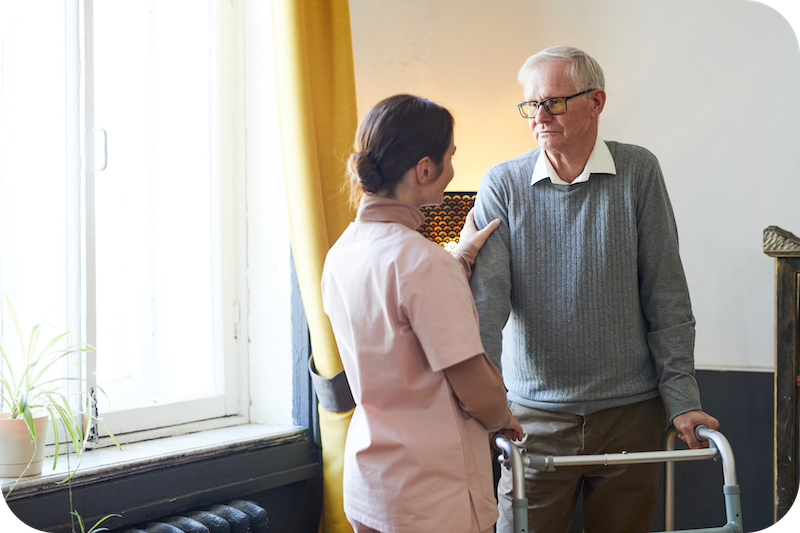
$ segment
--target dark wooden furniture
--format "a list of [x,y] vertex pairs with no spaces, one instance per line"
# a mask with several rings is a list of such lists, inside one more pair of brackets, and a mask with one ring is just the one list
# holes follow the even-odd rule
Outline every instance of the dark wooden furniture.
[[800,339],[800,238],[776,226],[770,226],[764,230],[764,253],[775,258],[775,271],[776,309],[774,395],[774,521],[780,520],[791,507],[797,494],[798,484],[798,416],[798,387],[800,383],[799,347]]

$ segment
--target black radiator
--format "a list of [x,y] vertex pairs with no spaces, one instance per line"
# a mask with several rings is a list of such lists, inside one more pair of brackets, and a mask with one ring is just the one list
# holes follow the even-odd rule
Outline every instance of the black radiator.
[[269,533],[269,520],[268,513],[254,502],[246,500],[235,500],[224,504],[214,505],[205,509],[187,512],[174,516],[158,519],[136,527],[118,529],[113,533]]

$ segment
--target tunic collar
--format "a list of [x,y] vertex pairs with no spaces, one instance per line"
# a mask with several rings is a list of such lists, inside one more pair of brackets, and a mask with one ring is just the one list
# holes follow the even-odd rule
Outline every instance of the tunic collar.
[[392,199],[370,194],[364,194],[361,200],[356,217],[356,222],[380,222],[399,223],[413,230],[419,228],[425,219],[425,215],[417,208],[408,204]]

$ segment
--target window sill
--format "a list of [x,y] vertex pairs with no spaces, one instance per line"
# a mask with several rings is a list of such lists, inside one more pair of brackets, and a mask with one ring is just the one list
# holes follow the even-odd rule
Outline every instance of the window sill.
[[[130,525],[157,517],[244,496],[320,475],[319,453],[306,428],[292,426],[242,425],[124,445],[121,450],[111,447],[86,451],[79,467],[71,481],[73,500],[84,521],[92,524],[109,513],[122,515],[103,524],[112,529]],[[60,457],[55,471],[46,462],[42,476],[21,479],[6,502],[21,521],[37,529],[56,532],[69,530],[68,488],[66,484],[56,484],[67,476],[67,457]],[[3,478],[0,482],[5,495],[15,480]],[[76,464],[73,454],[68,462],[72,467]]]

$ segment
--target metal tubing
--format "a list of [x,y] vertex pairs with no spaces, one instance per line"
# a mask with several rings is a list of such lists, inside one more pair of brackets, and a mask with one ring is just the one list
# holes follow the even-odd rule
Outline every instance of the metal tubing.
[[718,454],[716,448],[711,447],[698,450],[682,450],[647,452],[617,453],[609,454],[566,456],[552,456],[553,466],[605,465],[603,466],[669,462],[667,461],[689,461],[715,458]]
[[696,450],[674,450],[674,443],[677,432],[673,427],[668,430],[665,440],[665,451],[655,452],[640,452],[577,456],[539,456],[527,454],[522,455],[516,445],[501,435],[495,436],[494,443],[495,448],[503,452],[503,464],[513,472],[513,484],[512,491],[515,533],[524,533],[527,529],[527,513],[523,511],[523,504],[527,509],[527,499],[525,495],[524,470],[525,466],[548,472],[558,466],[633,464],[665,462],[665,531],[674,531],[674,462],[706,459],[720,457],[723,463],[725,506],[728,523],[721,527],[700,529],[681,530],[685,533],[697,532],[710,533],[743,533],[741,512],[740,491],[737,482],[733,452],[728,440],[720,433],[702,425],[695,428],[695,435],[700,440],[709,441],[709,447]]
[[728,524],[718,527],[696,529],[680,530],[680,533],[742,533],[742,530],[738,529],[732,524]]
[[[504,462],[508,468],[508,461],[510,461],[510,468],[515,475],[512,488],[512,498],[517,499],[526,498],[524,476],[524,466],[521,454],[518,447],[508,440],[505,436],[499,434],[494,437],[494,444],[495,448],[503,453]],[[522,472],[523,476],[517,476],[517,472]]]
[[513,522],[513,533],[528,533],[528,501],[526,497],[522,499],[512,499],[512,509],[514,521]]
[[[674,501],[674,475],[674,461],[667,461],[664,466],[664,509],[665,531],[668,532],[674,531],[674,512],[675,508]],[[677,430],[671,425],[665,436],[664,449],[668,451],[673,451],[677,434]]]
[[512,508],[514,524],[514,533],[528,533],[528,518],[527,514],[528,506],[528,502],[525,489],[525,480],[523,459],[518,447],[501,434],[497,434],[494,438],[494,448],[503,453],[503,458],[502,462],[506,467],[510,467],[512,471]]
[[[736,483],[735,462],[731,446],[727,440],[722,434],[703,425],[699,425],[695,430],[695,434],[698,440],[708,440],[710,448],[716,448],[723,462],[724,491],[727,524],[719,528],[692,530],[680,530],[684,533],[697,532],[711,533],[715,531],[737,533],[741,533],[743,529],[741,512],[740,491]],[[668,461],[665,465],[664,506],[665,518],[665,532],[674,531],[674,465],[672,461]],[[678,431],[672,426],[666,434],[664,448],[669,451],[674,450],[675,439]]]
[[740,491],[738,485],[734,486],[725,485],[723,489],[725,493],[726,518],[728,519],[728,526],[735,526],[737,533],[744,532],[741,510]]
[[727,439],[722,434],[703,425],[699,425],[695,430],[696,435],[699,440],[707,440],[716,445],[722,459],[724,480],[725,485],[737,485],[737,480],[735,468],[735,463],[732,449]]

